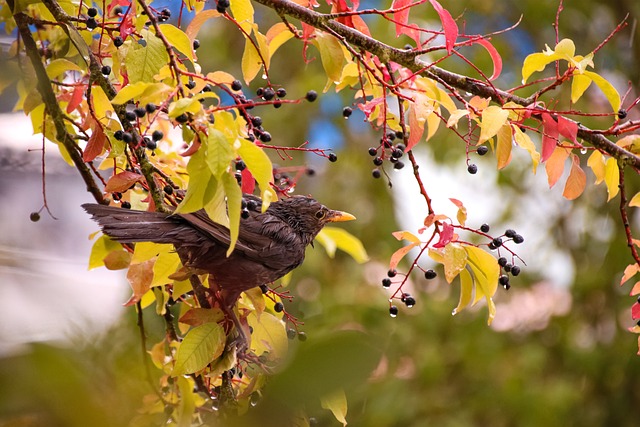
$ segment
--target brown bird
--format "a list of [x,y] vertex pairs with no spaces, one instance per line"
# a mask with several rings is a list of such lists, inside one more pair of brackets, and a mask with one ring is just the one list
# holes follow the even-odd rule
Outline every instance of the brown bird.
[[232,309],[241,292],[275,281],[300,265],[304,260],[306,248],[327,223],[332,222],[354,220],[354,216],[345,212],[331,210],[312,198],[303,196],[294,196],[271,203],[265,213],[261,212],[262,200],[256,196],[244,194],[246,210],[241,220],[238,241],[232,253],[227,258],[226,253],[230,244],[230,233],[228,228],[212,221],[204,210],[186,214],[171,214],[131,210],[95,204],[81,205],[99,224],[106,235],[121,243],[149,242],[173,244],[185,266],[196,271],[209,273],[211,279],[221,291],[224,308],[238,326]]

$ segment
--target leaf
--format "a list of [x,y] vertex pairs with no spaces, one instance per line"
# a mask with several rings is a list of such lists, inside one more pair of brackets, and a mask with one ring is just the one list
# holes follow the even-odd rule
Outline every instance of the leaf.
[[271,27],[266,34],[267,44],[269,48],[269,56],[272,57],[278,49],[283,44],[294,36],[293,34],[285,24],[280,22]]
[[460,282],[461,288],[459,302],[457,306],[452,313],[454,315],[458,313],[468,306],[471,301],[472,297],[473,285],[473,279],[471,275],[467,269],[463,269],[460,273]]
[[461,201],[458,200],[453,198],[448,199],[458,207],[457,218],[459,224],[463,226],[464,226],[467,218],[467,210],[466,208]]
[[628,280],[632,277],[636,275],[640,270],[640,266],[636,263],[627,266],[624,271],[623,275],[620,282],[620,286],[621,286]]
[[217,323],[223,320],[225,316],[221,309],[217,307],[213,308],[203,308],[195,307],[190,309],[179,318],[179,322],[182,323],[193,326],[198,326],[207,323]]
[[131,262],[131,253],[125,250],[116,250],[107,254],[103,259],[105,267],[109,270],[119,270],[124,269],[129,267]]
[[127,273],[127,279],[132,289],[133,294],[124,306],[130,306],[140,301],[142,297],[151,287],[151,283],[153,279],[153,267],[155,260],[151,259],[137,264],[131,264]]
[[571,91],[571,102],[576,103],[582,96],[591,84],[592,82],[591,78],[582,74],[574,74],[572,78]]
[[180,258],[176,252],[171,251],[162,253],[159,255],[153,267],[153,280],[150,286],[160,286],[173,282],[170,276],[177,271],[181,264]]
[[208,20],[212,18],[216,18],[222,16],[221,14],[214,9],[208,9],[197,13],[193,18],[189,24],[185,32],[190,40],[194,40],[199,32],[203,24]]
[[640,280],[638,283],[637,281],[630,292],[630,296],[634,296],[640,294]]
[[227,213],[229,218],[230,242],[229,247],[226,253],[227,258],[232,253],[238,240],[240,223],[242,195],[242,191],[234,175],[231,172],[222,174],[222,182],[227,201]]
[[346,417],[348,406],[346,396],[343,389],[339,389],[334,392],[328,395],[324,396],[320,399],[322,408],[330,410],[333,414],[337,421],[341,422],[345,427],[347,424]]
[[234,157],[234,153],[231,146],[230,142],[222,132],[212,126],[208,126],[207,154],[206,158],[207,164],[212,174],[216,179],[220,179],[222,175],[226,173],[230,166],[230,164]]
[[102,235],[95,241],[92,247],[89,259],[89,264],[88,269],[90,270],[99,267],[104,266],[104,260],[106,256],[110,253],[114,251],[122,251],[123,249],[121,244],[113,240],[106,235]]
[[197,372],[203,369],[210,363],[221,355],[224,348],[226,339],[223,328],[217,323],[208,323],[195,327],[188,332],[179,346],[175,359],[175,363],[171,375],[173,377]]
[[[160,30],[170,44],[177,50],[183,54],[193,63],[195,62],[193,51],[193,43],[185,33],[177,27],[172,24],[160,24],[159,26]],[[235,0],[234,3],[238,1],[241,0]]]
[[277,196],[275,192],[271,187],[273,180],[273,167],[271,161],[265,152],[260,148],[248,140],[240,139],[240,145],[237,150],[239,155],[245,163],[260,187],[263,202],[262,209],[264,213],[271,202],[277,200]]
[[243,76],[247,84],[253,80],[263,66],[268,70],[269,68],[269,50],[267,44],[266,37],[257,30],[257,26],[254,25],[255,42],[249,37],[245,37],[245,47],[242,58],[241,65]]
[[640,192],[639,192],[635,194],[629,202],[628,206],[633,207],[640,207]]
[[559,132],[558,127],[558,122],[556,122],[550,114],[546,113],[542,113],[543,130],[542,139],[542,149],[541,162],[545,162],[554,152],[557,145]]
[[507,121],[509,114],[509,112],[498,106],[488,106],[482,113],[482,120],[480,124],[481,130],[478,144],[482,144],[497,134],[500,129]]
[[[363,263],[369,260],[367,253],[361,241],[356,237],[347,231],[341,228],[326,226],[321,231],[315,238],[325,247],[329,256],[333,257],[335,253],[335,248],[340,249],[347,253],[358,263]],[[334,247],[333,251],[329,251],[329,247]],[[327,240],[331,242],[330,245]]]
[[194,212],[203,208],[206,203],[211,199],[216,190],[217,182],[212,175],[210,170],[206,162],[206,156],[203,150],[198,150],[191,157],[187,166],[187,170],[189,177],[189,181],[185,197],[175,211],[177,213],[185,213]]
[[235,19],[240,26],[245,32],[250,33],[254,22],[254,9],[252,5],[250,0],[233,0],[230,5],[230,9]]
[[577,141],[578,124],[574,121],[565,118],[565,117],[558,115],[558,132],[563,136],[570,140],[572,142],[576,143]]
[[564,172],[565,162],[571,152],[571,149],[557,146],[551,156],[550,156],[545,164],[546,174],[547,172],[549,188],[552,188],[557,182]]
[[510,163],[512,155],[513,139],[511,126],[507,125],[503,125],[499,130],[497,136],[497,146],[496,148],[497,166],[498,169],[502,169]]
[[631,311],[632,319],[635,320],[640,319],[640,304],[639,302],[635,302],[632,306]]
[[469,115],[469,111],[467,110],[458,109],[450,113],[446,126],[449,128],[453,127],[454,125],[456,128],[458,123],[461,118]]
[[592,80],[600,89],[604,94],[611,106],[613,111],[616,112],[620,109],[621,102],[619,94],[613,85],[609,81],[605,79],[601,76],[594,72],[586,71],[585,70],[584,75]]
[[498,284],[498,279],[500,272],[500,268],[496,260],[492,255],[477,247],[473,246],[465,246],[468,258],[468,264],[471,268],[475,277],[476,293],[474,304],[483,297],[490,298],[495,294]]
[[320,52],[321,60],[324,70],[330,82],[338,82],[341,77],[344,59],[345,59],[341,44],[339,40],[331,35],[324,33],[316,33],[316,37],[315,41]]
[[446,280],[449,284],[456,278],[465,267],[467,263],[467,253],[461,245],[454,243],[449,243],[444,248],[444,253],[443,262]]
[[563,197],[569,200],[574,200],[583,193],[586,185],[586,175],[580,166],[580,160],[578,156],[574,154],[570,154],[572,160],[570,173],[563,192]]
[[84,162],[90,162],[94,160],[97,156],[101,154],[104,148],[106,140],[106,137],[103,131],[101,124],[95,123],[92,129],[92,133],[83,152],[83,156],[82,157]]
[[397,231],[392,233],[393,236],[398,240],[407,240],[414,243],[420,243],[420,238],[414,234],[408,231]]
[[138,97],[149,87],[155,85],[152,83],[141,81],[136,83],[127,85],[121,89],[111,101],[111,103],[115,105],[124,104],[130,100],[134,98]]
[[73,71],[82,72],[82,70],[79,66],[72,62],[63,58],[59,58],[52,61],[47,65],[46,70],[47,75],[50,79],[54,79],[59,76],[69,71]]
[[286,356],[288,347],[288,340],[286,332],[286,328],[284,322],[269,312],[262,312],[259,317],[253,310],[246,319],[253,331],[251,338],[251,348],[254,353],[259,356],[267,352],[277,360]]
[[390,259],[389,269],[391,270],[395,269],[401,260],[415,247],[419,245],[419,241],[418,243],[413,242],[395,251],[392,255]]
[[540,161],[540,155],[537,151],[530,137],[526,134],[517,126],[513,125],[514,138],[517,144],[522,148],[528,151],[531,157],[532,161],[532,169],[534,174],[535,174]]
[[396,37],[405,34],[414,40],[418,46],[420,43],[420,33],[415,24],[410,24],[408,23],[412,0],[393,0],[391,7],[393,9],[403,9],[392,14],[395,23]]
[[453,239],[454,233],[454,228],[448,223],[446,222],[442,224],[442,230],[440,231],[439,240],[436,244],[433,245],[433,248],[443,248]]
[[544,52],[531,54],[526,57],[523,65],[522,72],[523,78],[522,83],[525,83],[532,73],[544,70],[549,63],[562,59],[564,59],[570,62],[572,61],[575,54],[575,46],[572,40],[568,39],[562,39],[556,46],[555,50],[551,51],[548,45]]
[[123,171],[112,176],[109,179],[104,189],[105,192],[124,192],[130,188],[134,184],[142,181],[144,177],[137,173],[129,171]]
[[447,10],[443,8],[437,0],[429,0],[431,4],[439,15],[443,27],[445,38],[445,45],[448,53],[451,54],[458,36],[458,27],[455,21]]
[[587,164],[592,170],[596,178],[595,184],[599,184],[604,181],[605,175],[605,163],[604,158],[601,152],[595,149],[588,160]]
[[499,53],[496,49],[490,42],[490,41],[481,36],[476,36],[479,38],[474,42],[479,44],[485,48],[491,57],[493,64],[493,73],[489,79],[490,81],[494,80],[500,76],[502,69],[502,61],[501,57]]
[[607,188],[608,196],[607,202],[608,201],[615,197],[619,191],[619,172],[617,159],[610,157],[606,162],[605,166],[605,170],[604,181]]
[[168,54],[162,41],[151,32],[143,29],[140,33],[142,37],[141,41],[146,43],[132,43],[127,52],[125,59],[127,69],[127,73],[130,83],[145,82],[153,82],[153,78],[168,61]]
[[417,108],[415,103],[409,108],[408,115],[410,132],[408,138],[406,150],[408,151],[412,149],[420,140],[424,132],[424,121],[420,121],[417,116]]

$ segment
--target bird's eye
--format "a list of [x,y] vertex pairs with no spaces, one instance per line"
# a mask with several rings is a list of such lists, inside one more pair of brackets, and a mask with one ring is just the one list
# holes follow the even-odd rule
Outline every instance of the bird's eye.
[[324,218],[326,216],[326,212],[325,211],[321,209],[315,213],[315,217],[320,220]]

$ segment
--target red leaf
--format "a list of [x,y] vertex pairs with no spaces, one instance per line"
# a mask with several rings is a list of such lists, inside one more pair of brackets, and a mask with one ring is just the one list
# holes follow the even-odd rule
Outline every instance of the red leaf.
[[241,184],[241,188],[243,193],[252,194],[255,188],[255,179],[251,173],[246,167],[245,169],[243,169],[241,173],[242,177]]
[[577,138],[578,124],[571,120],[567,119],[562,116],[558,116],[558,123],[557,127],[560,134],[568,139],[573,142],[577,142]]
[[133,20],[132,13],[127,13],[123,18],[120,24],[119,33],[123,40],[124,40],[130,35],[135,32],[135,26]]
[[454,228],[449,223],[445,222],[440,232],[440,238],[437,243],[433,245],[433,248],[443,248],[449,243],[450,243],[453,238],[454,232]]
[[453,50],[456,41],[458,37],[458,27],[456,23],[453,19],[450,13],[439,4],[437,0],[429,0],[432,5],[438,14],[440,18],[443,27],[445,38],[445,43],[448,54]]
[[92,133],[85,148],[83,152],[83,162],[90,162],[100,155],[104,147],[106,139],[105,135],[100,124],[96,123],[92,129]]
[[631,308],[632,318],[634,320],[640,319],[640,303],[636,302]]
[[409,15],[411,7],[412,0],[394,0],[391,6],[392,9],[403,9],[393,14],[394,18],[396,30],[396,37],[405,34],[414,40],[419,47],[421,45],[419,27],[414,24],[408,24]]
[[66,110],[68,114],[75,110],[80,104],[84,98],[84,93],[86,89],[85,85],[78,84],[74,88]]
[[484,47],[490,55],[492,59],[494,67],[493,68],[493,73],[489,80],[494,80],[501,74],[502,68],[502,60],[500,55],[493,45],[486,39],[480,36],[479,35],[479,39],[475,41]]
[[108,181],[105,187],[105,192],[123,192],[129,189],[133,185],[143,179],[142,175],[129,171],[124,171],[119,173],[112,176]]
[[558,138],[559,129],[558,128],[558,123],[552,118],[550,114],[546,113],[542,113],[543,128],[542,145],[541,162],[545,162],[553,153],[555,149]]
[[409,137],[407,143],[406,151],[411,150],[420,140],[424,132],[424,122],[419,122],[416,116],[415,108],[411,108],[408,113],[409,117],[409,122],[410,130]]

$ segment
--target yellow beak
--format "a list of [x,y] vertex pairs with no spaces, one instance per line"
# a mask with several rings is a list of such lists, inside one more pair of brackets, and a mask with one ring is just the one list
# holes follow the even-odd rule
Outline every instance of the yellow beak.
[[355,216],[346,212],[338,211],[330,211],[327,222],[339,222],[355,220],[356,218]]

